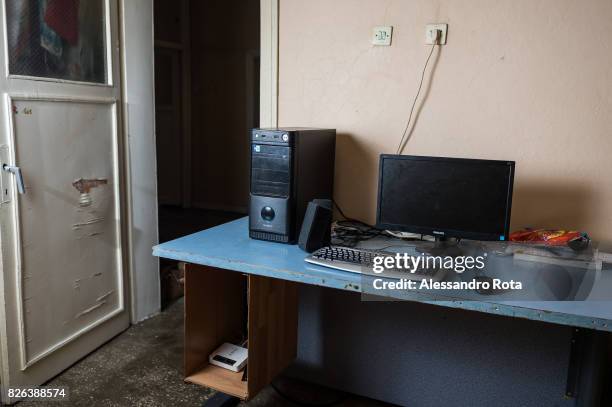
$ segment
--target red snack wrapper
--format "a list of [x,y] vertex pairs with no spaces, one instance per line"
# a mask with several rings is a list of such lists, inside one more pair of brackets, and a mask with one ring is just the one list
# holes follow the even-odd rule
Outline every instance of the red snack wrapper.
[[581,232],[564,230],[540,229],[524,229],[509,234],[510,241],[519,242],[523,242],[542,243],[547,245],[558,246],[565,245],[569,242],[576,239],[580,239],[584,236]]

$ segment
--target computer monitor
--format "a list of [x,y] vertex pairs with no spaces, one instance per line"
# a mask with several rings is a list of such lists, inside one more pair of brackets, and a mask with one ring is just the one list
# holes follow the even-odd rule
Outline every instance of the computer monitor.
[[382,154],[380,158],[378,202],[377,207],[377,228],[436,236],[438,241],[443,241],[448,237],[463,238],[476,240],[503,241],[508,239],[510,220],[515,161],[508,161]]

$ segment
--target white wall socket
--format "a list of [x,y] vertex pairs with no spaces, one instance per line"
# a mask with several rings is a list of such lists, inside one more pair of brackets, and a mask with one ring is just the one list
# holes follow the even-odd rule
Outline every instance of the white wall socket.
[[372,35],[372,44],[377,45],[382,45],[387,46],[391,45],[392,33],[393,26],[378,26],[374,27]]
[[435,39],[435,30],[439,30],[442,33],[439,41],[439,45],[443,45],[446,44],[447,36],[447,32],[448,24],[426,24],[426,32],[425,43],[433,46]]

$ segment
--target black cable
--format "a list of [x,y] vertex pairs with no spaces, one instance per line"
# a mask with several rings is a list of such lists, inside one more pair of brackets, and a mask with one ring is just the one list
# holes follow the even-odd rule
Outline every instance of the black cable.
[[341,208],[335,200],[332,200],[333,205],[334,205],[340,214],[345,220],[350,221],[364,223],[354,218],[349,218],[348,215],[347,217]]
[[390,236],[387,232],[360,220],[348,217],[340,207],[336,201],[332,200],[333,204],[344,219],[339,221],[336,221],[332,230],[332,243],[338,245],[349,247],[355,247],[359,242],[382,236]]
[[[341,208],[337,203],[335,200],[332,200],[333,205],[334,205],[344,220],[345,221],[354,223],[359,224],[365,226],[369,228],[374,228],[374,226],[367,224],[367,223],[357,219],[346,216],[346,215]],[[340,224],[340,221],[336,222]]]
[[[373,250],[380,251],[384,251],[391,248],[397,248],[414,247],[414,245],[408,244],[401,245],[399,244],[392,244],[394,245],[390,245],[378,248],[373,248]],[[419,240],[413,239],[404,239],[402,240],[411,241],[417,241]]]
[[415,107],[422,88],[423,83],[428,64],[435,48],[438,43],[437,38],[432,46],[429,54],[424,65],[420,81],[417,92],[412,105],[407,123],[402,135],[396,154],[400,154],[403,150],[404,142],[408,129],[409,129]]
[[313,403],[308,403],[301,401],[295,399],[289,396],[278,388],[274,383],[270,383],[270,386],[284,399],[289,402],[297,405],[301,407],[327,407],[337,405],[341,403],[347,399],[349,395],[344,394],[338,399],[330,402],[317,404]]
[[378,229],[372,226],[359,221],[336,221],[332,229],[332,243],[335,245],[340,245],[348,247],[355,247],[359,242],[371,239],[377,237],[387,235],[386,231]]

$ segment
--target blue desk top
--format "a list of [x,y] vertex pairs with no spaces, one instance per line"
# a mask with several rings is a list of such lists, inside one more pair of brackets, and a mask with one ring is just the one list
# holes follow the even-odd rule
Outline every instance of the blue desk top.
[[[253,240],[248,237],[248,217],[155,246],[152,251],[155,256],[251,274],[293,281],[301,283],[357,292],[362,292],[364,280],[362,275],[313,265],[303,262],[307,254],[296,245],[289,245]],[[394,298],[427,303],[435,305],[548,322],[612,332],[612,301],[504,301],[460,300],[417,291],[401,290]]]

